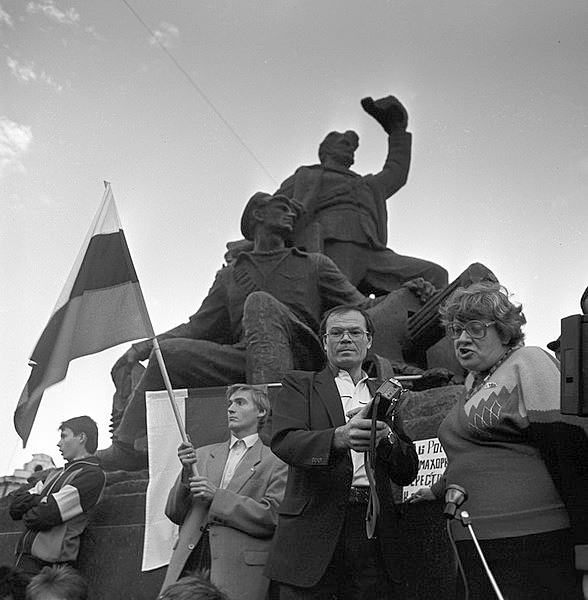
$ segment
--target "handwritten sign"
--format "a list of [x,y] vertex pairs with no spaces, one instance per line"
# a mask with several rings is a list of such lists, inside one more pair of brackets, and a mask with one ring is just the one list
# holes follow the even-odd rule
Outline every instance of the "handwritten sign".
[[442,446],[437,437],[429,439],[414,441],[419,460],[419,466],[418,475],[411,485],[403,487],[402,501],[405,502],[408,496],[423,487],[429,487],[435,483],[444,473],[447,463],[447,458]]

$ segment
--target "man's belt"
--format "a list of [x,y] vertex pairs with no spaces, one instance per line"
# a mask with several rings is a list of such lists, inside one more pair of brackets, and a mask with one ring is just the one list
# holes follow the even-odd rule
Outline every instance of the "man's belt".
[[370,486],[351,486],[348,500],[348,504],[362,504],[367,505],[369,501],[370,495]]

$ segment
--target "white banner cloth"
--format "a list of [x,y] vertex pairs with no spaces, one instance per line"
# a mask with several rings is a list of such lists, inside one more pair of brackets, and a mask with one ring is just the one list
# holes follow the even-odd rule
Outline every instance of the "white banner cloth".
[[[165,515],[165,507],[169,491],[182,468],[177,456],[177,449],[181,442],[181,436],[177,426],[167,391],[146,392],[147,431],[149,454],[149,481],[146,494],[145,527],[142,566],[142,571],[149,571],[169,564],[173,545],[177,536],[178,526],[172,523]],[[188,395],[188,389],[174,390],[174,396],[180,413],[185,421],[185,400]]]

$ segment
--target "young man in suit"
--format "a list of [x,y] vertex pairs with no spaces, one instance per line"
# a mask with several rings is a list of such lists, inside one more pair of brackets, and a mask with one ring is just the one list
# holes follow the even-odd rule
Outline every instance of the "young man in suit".
[[[166,507],[166,516],[181,527],[162,589],[163,591],[182,576],[197,571],[210,570],[210,580],[233,600],[259,600],[265,597],[269,583],[263,572],[277,519],[277,510],[284,494],[287,467],[259,439],[258,432],[269,412],[269,402],[265,386],[237,384],[227,389],[227,414],[230,437],[229,441],[194,449],[193,445],[181,444],[178,450],[178,456],[182,464],[182,470],[170,492]],[[192,475],[192,466],[195,462],[198,472],[198,476]]]
[[347,305],[333,308],[325,314],[321,328],[328,365],[320,372],[293,371],[284,378],[282,389],[272,407],[272,450],[289,465],[287,490],[279,511],[279,518],[266,575],[279,583],[280,600],[327,600],[335,596],[340,600],[380,600],[396,598],[395,589],[400,576],[398,561],[402,551],[396,535],[398,517],[394,503],[390,480],[400,485],[408,485],[417,475],[418,459],[413,444],[403,431],[400,416],[376,423],[375,485],[381,506],[374,538],[368,539],[365,522],[370,487],[363,454],[370,447],[371,421],[367,416],[378,383],[368,379],[361,366],[372,343],[373,326],[367,312],[354,306]]

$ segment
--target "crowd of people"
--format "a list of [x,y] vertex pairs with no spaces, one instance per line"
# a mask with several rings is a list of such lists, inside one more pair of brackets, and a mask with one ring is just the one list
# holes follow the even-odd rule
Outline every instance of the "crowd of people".
[[[354,305],[341,305],[325,313],[320,330],[328,365],[320,371],[293,371],[286,375],[271,411],[265,385],[236,384],[227,388],[228,441],[199,448],[183,443],[178,450],[180,472],[167,501],[166,515],[181,527],[159,598],[298,599],[394,599],[401,579],[396,538],[399,525],[390,484],[408,485],[417,475],[418,461],[414,445],[404,431],[400,412],[372,421],[370,411],[377,385],[361,368],[375,334],[369,313]],[[464,397],[449,411],[438,432],[449,462],[442,480],[411,495],[408,503],[445,498],[445,489],[463,485],[467,507],[486,559],[505,598],[541,600],[582,598],[587,592],[588,448],[586,418],[561,414],[559,405],[560,363],[542,348],[524,346],[522,307],[514,304],[500,284],[484,282],[458,289],[442,307],[441,317],[460,364],[468,371]],[[11,581],[13,598],[21,597],[28,575],[27,599],[45,598],[39,590],[70,587],[75,591],[54,593],[52,598],[87,598],[87,587],[73,569],[88,510],[99,500],[105,478],[93,455],[97,441],[95,425],[87,416],[62,422],[59,446],[67,465],[36,485],[13,493],[11,517],[23,520],[26,529],[17,547],[16,568],[3,573],[2,586]],[[491,599],[497,597],[466,528],[454,520],[451,525],[467,583],[457,582],[457,598]],[[365,529],[373,492],[379,502],[374,536]],[[66,539],[60,555],[44,554],[55,538]],[[269,428],[270,448],[261,442],[258,431]]]
[[[90,587],[87,580],[72,567],[66,564],[58,564],[43,567],[40,572],[31,578],[27,577],[21,570],[6,566],[0,567],[0,600],[91,600]],[[164,593],[158,596],[158,600],[230,600],[220,589],[211,582],[208,573],[194,573],[167,587]]]
[[[328,134],[319,151],[321,164],[298,169],[274,195],[255,193],[245,208],[240,226],[248,244],[218,274],[206,299],[189,321],[158,337],[175,387],[227,386],[227,441],[196,448],[185,441],[178,449],[178,475],[168,497],[165,514],[180,530],[159,595],[159,599],[262,600],[392,600],[402,597],[400,518],[392,487],[410,484],[417,475],[419,458],[403,424],[402,410],[375,410],[392,385],[367,374],[365,365],[376,335],[374,308],[394,307],[398,286],[416,276],[432,279],[437,289],[447,286],[446,270],[430,262],[397,255],[387,247],[385,201],[405,183],[410,161],[410,139],[405,108],[393,97],[374,102],[365,98],[364,107],[384,128],[388,136],[388,155],[382,173],[362,177],[349,170],[358,141],[354,132]],[[560,413],[560,362],[541,348],[524,346],[524,313],[499,283],[483,281],[456,289],[440,308],[440,321],[466,374],[465,394],[448,413],[438,432],[449,463],[441,480],[410,495],[408,503],[448,499],[448,493],[459,490],[489,567],[506,599],[515,600],[588,600],[588,419]],[[97,428],[88,416],[62,422],[59,444],[66,466],[13,494],[10,516],[23,522],[24,532],[17,545],[15,568],[4,571],[0,585],[5,598],[69,600],[88,598],[88,586],[74,569],[89,510],[100,500],[105,484],[104,468],[141,468],[148,459],[139,442],[146,435],[145,391],[162,388],[162,377],[149,340],[134,345],[117,363],[112,371],[117,381],[150,357],[146,370],[129,387],[111,448],[97,452]],[[467,528],[461,526],[459,510],[450,524],[464,578],[456,579],[456,599],[489,600],[497,596]],[[281,389],[270,406],[265,382],[281,381]],[[317,252],[304,252],[295,246],[300,243]]]

